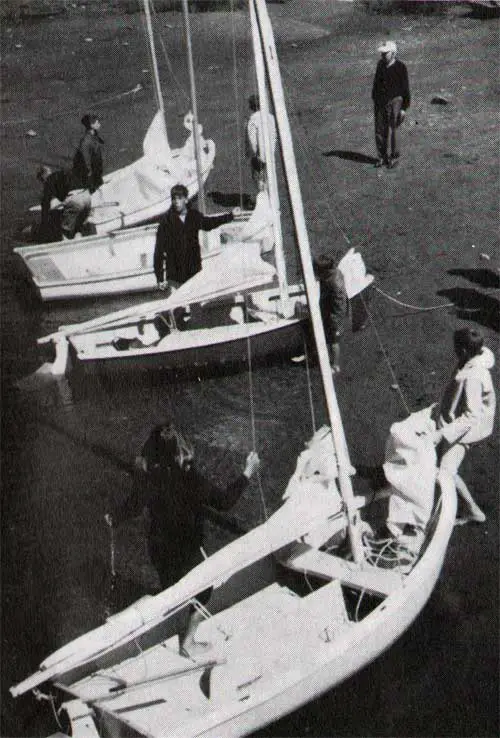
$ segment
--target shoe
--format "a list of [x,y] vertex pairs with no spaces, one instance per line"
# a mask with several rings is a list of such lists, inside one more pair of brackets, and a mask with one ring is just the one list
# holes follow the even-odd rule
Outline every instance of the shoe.
[[380,168],[387,164],[387,160],[382,158],[380,158],[375,162],[374,167],[376,168]]
[[306,358],[304,354],[300,355],[294,356],[291,357],[291,361],[294,363],[302,363],[304,362]]
[[388,169],[392,169],[396,167],[397,165],[397,160],[391,158],[387,163],[387,167]]
[[392,153],[390,158],[394,160],[399,159],[400,157],[400,152],[395,152],[393,153]]

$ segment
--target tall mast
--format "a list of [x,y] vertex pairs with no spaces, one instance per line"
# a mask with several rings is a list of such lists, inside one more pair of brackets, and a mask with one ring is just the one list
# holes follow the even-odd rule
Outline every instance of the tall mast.
[[197,100],[194,71],[192,52],[188,0],[183,0],[183,9],[188,57],[188,66],[190,82],[191,97],[191,101],[193,112],[193,135],[198,183],[198,197],[200,209],[202,213],[206,212],[204,189],[202,172],[201,155],[201,146],[198,123]]
[[151,18],[150,5],[150,0],[144,0],[144,8],[151,60],[153,73],[155,93],[159,109],[163,115],[164,126],[165,125],[164,116],[164,105],[160,82],[153,31]]
[[267,179],[273,217],[273,229],[275,241],[275,257],[281,304],[281,313],[285,315],[285,310],[288,297],[288,289],[281,223],[279,197],[275,164],[275,154],[272,146],[269,125],[269,104],[266,80],[265,64],[260,34],[253,4],[249,4],[256,72],[260,105],[261,125],[264,135],[265,158]]
[[327,345],[317,298],[317,291],[311,256],[310,248],[293,148],[293,144],[289,121],[287,116],[283,90],[272,29],[266,6],[265,0],[250,0],[250,4],[254,5],[259,23],[262,42],[277,120],[280,141],[294,220],[312,323],[319,360],[327,407],[338,464],[339,484],[341,493],[347,509],[348,527],[351,550],[355,562],[360,562],[364,559],[360,536],[359,514],[354,505],[352,483],[349,475],[350,463],[348,451],[332,377]]

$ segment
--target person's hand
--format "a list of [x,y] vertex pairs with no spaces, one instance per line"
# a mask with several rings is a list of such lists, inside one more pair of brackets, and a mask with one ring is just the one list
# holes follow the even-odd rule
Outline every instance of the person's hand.
[[246,465],[243,473],[249,480],[257,470],[260,465],[260,460],[258,455],[254,450],[248,454],[246,461]]
[[63,202],[57,198],[55,197],[51,199],[50,204],[50,210],[59,210],[63,208]]
[[241,216],[242,212],[241,207],[237,206],[232,209],[232,214],[234,218]]
[[113,520],[111,514],[107,513],[106,513],[104,517],[106,523],[109,527],[113,527]]
[[146,458],[140,455],[139,455],[135,457],[134,464],[135,468],[139,471],[147,472],[148,468],[147,462]]
[[167,290],[168,286],[168,281],[161,281],[157,283],[160,290],[163,291]]

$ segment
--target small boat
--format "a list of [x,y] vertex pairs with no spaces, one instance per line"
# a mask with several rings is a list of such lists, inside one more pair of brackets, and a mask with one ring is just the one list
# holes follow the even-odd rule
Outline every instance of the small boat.
[[[283,503],[266,521],[204,560],[173,586],[154,596],[147,596],[107,619],[103,625],[73,640],[48,657],[32,675],[10,689],[15,698],[32,690],[40,697],[43,684],[59,690],[74,736],[100,737],[132,735],[153,738],[235,738],[248,735],[323,694],[356,673],[391,646],[419,615],[438,580],[455,520],[456,492],[452,476],[437,472],[434,445],[425,431],[431,422],[428,410],[417,413],[391,428],[390,459],[399,479],[405,460],[411,459],[410,479],[428,512],[423,538],[410,559],[393,558],[389,567],[385,548],[375,549],[366,533],[375,503],[354,491],[352,467],[335,390],[322,323],[289,126],[285,108],[274,41],[265,0],[249,0],[255,52],[265,64],[274,104],[293,214],[329,424],[314,431],[283,494]],[[173,623],[178,612],[192,603],[204,616],[198,635],[213,645],[203,657],[181,656]],[[220,592],[218,612],[210,613],[196,598],[208,586]],[[255,575],[253,567],[270,558],[277,564],[271,582]],[[402,439],[402,455],[396,456],[397,439]],[[408,454],[411,436],[415,453]],[[232,586],[238,576],[240,586]]]
[[184,126],[190,132],[183,147],[172,150],[169,145],[165,126],[164,111],[162,107],[156,114],[145,137],[143,145],[143,156],[138,160],[104,177],[104,182],[92,196],[92,211],[87,221],[98,235],[158,219],[171,205],[170,191],[172,186],[180,182],[187,187],[190,199],[198,193],[200,179],[204,183],[207,179],[213,167],[215,156],[215,145],[213,141],[200,138],[200,169],[198,174],[195,152],[193,114],[188,112],[184,119]]
[[[156,289],[157,284],[153,264],[157,225],[151,225],[115,231],[107,234],[45,244],[17,247],[13,251],[22,261],[41,300],[46,301],[81,299],[91,297],[126,294]],[[220,230],[203,234],[202,249],[203,260],[221,251]],[[237,223],[250,235],[258,230],[260,207],[253,212],[243,212]]]
[[[170,193],[172,186],[180,182],[187,187],[190,199],[195,196],[206,181],[213,167],[215,156],[215,143],[210,139],[203,139],[203,127],[198,123],[196,103],[192,98],[193,112],[188,112],[184,117],[184,126],[189,133],[183,146],[177,149],[170,148],[166,127],[164,102],[160,82],[151,16],[150,0],[143,0],[155,94],[158,109],[146,133],[143,143],[143,157],[120,169],[105,175],[103,184],[91,195],[91,212],[86,222],[98,235],[137,225],[158,219],[171,205]],[[191,74],[190,44],[188,45],[188,63]],[[30,211],[39,211],[41,206],[33,206]]]

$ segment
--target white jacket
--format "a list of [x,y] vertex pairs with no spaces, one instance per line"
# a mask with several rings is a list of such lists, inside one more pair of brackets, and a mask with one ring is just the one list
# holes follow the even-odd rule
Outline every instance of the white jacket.
[[483,347],[482,351],[467,362],[463,367],[458,369],[453,378],[445,390],[441,405],[438,426],[443,431],[443,437],[451,444],[459,441],[463,443],[471,443],[479,441],[492,434],[496,401],[490,370],[494,365],[495,359],[490,349]]
[[[256,156],[262,162],[266,162],[265,145],[262,112],[259,110],[253,113],[248,120],[246,133],[247,135],[247,155]],[[274,155],[277,137],[275,120],[273,115],[268,113],[268,127],[272,154]]]

